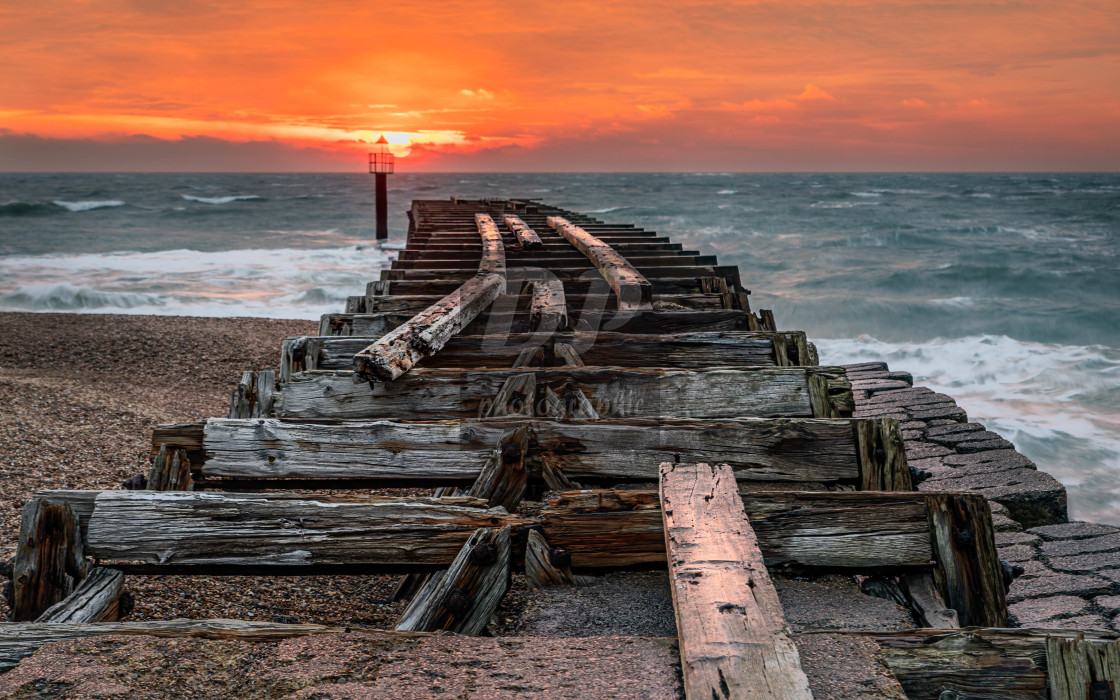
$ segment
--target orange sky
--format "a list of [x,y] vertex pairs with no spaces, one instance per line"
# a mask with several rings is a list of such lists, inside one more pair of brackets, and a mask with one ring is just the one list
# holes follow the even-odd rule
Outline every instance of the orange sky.
[[0,170],[362,170],[367,141],[385,131],[401,149],[400,170],[559,170],[1120,170],[1120,4],[1116,0],[1049,2],[691,2],[687,0],[627,2],[520,1],[415,2],[143,0],[40,1],[0,3]]

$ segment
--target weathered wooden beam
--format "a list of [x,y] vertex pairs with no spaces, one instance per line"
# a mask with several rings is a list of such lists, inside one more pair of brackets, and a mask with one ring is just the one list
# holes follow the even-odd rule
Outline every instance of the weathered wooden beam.
[[188,492],[103,491],[99,492],[52,491],[41,494],[50,503],[73,504],[82,518],[85,552],[90,556],[113,561],[200,566],[214,565],[267,567],[342,564],[425,564],[446,566],[476,529],[525,522],[500,510],[484,508],[485,502],[471,498],[427,499],[378,498],[312,499],[274,494],[219,494]]
[[[862,444],[853,438],[870,419],[820,420],[816,419],[628,420],[603,419],[590,423],[569,424],[546,420],[526,422],[530,432],[529,455],[551,455],[555,467],[574,480],[611,482],[656,480],[656,465],[667,460],[695,461],[706,458],[731,465],[740,481],[841,483],[852,486],[883,480],[862,471],[868,467],[861,459]],[[403,423],[389,421],[303,422],[274,419],[256,420],[210,419],[194,448],[208,456],[194,465],[199,478],[260,479],[355,480],[422,486],[463,483],[475,479],[503,430],[518,426],[520,422],[492,420],[477,422],[444,421]],[[572,397],[558,395],[557,400],[568,402]]]
[[510,512],[515,511],[525,492],[527,484],[526,458],[528,453],[529,427],[523,424],[517,427],[503,430],[496,446],[471,488],[464,493],[454,494],[484,499],[491,508],[501,507]]
[[618,300],[619,308],[625,310],[636,310],[649,307],[652,301],[652,288],[647,279],[626,261],[625,257],[613,250],[607,243],[561,217],[549,217],[547,223],[574,246],[587,256],[607,281]]
[[898,421],[894,419],[877,419],[852,424],[856,437],[861,476],[860,489],[868,491],[905,491],[914,490],[904,447],[902,435]]
[[499,530],[484,527],[477,530],[464,544],[447,570],[432,575],[412,600],[395,627],[399,631],[447,631],[471,635],[482,634],[508,587],[511,546],[510,526],[506,525]]
[[13,584],[12,619],[17,622],[35,620],[49,608],[68,597],[83,579],[91,565],[84,557],[78,518],[72,508],[64,503],[53,503],[41,498],[32,498],[23,506],[19,536],[12,571]]
[[[933,492],[751,492],[743,495],[744,504],[767,559],[767,566],[787,565],[871,570],[878,567],[911,570],[931,568],[938,591],[947,607],[956,611],[961,625],[1006,625],[1007,609],[986,499],[977,494]],[[572,553],[574,567],[618,566],[622,563],[647,564],[664,561],[664,549],[659,541],[661,516],[651,491],[579,491],[566,493],[544,509],[545,534],[549,541],[560,542]],[[610,550],[609,561],[600,553]]]
[[[348,296],[344,311],[348,314],[367,314],[383,312],[392,312],[412,314],[423,310],[440,299],[438,295],[407,296],[403,295],[367,295]],[[655,310],[658,305],[698,310],[703,309],[726,309],[724,299],[718,294],[666,294],[654,296],[653,303]],[[567,302],[572,309],[588,308],[607,308],[611,294],[590,295],[584,294],[566,295]],[[525,307],[531,299],[531,295],[519,295],[518,308]],[[507,282],[507,288],[511,294],[515,294],[517,290],[514,283]]]
[[[750,314],[739,310],[661,310],[627,313],[611,309],[583,308],[571,315],[569,325],[581,332],[621,332],[641,334],[664,334],[684,332],[748,331]],[[379,338],[403,327],[411,327],[414,318],[393,312],[369,314],[325,314],[320,320],[320,336],[356,336]],[[472,316],[471,322],[464,322],[457,332],[466,335],[488,335],[512,333],[531,333],[531,315],[528,309],[521,311],[515,309],[512,304],[503,303],[501,309],[495,307]],[[548,337],[543,333],[540,340]]]
[[[912,492],[790,492],[766,491],[742,494],[743,502],[769,567],[784,566],[829,568],[857,572],[879,569],[920,570],[928,568],[932,559],[931,536],[923,494]],[[658,564],[666,562],[661,511],[656,491],[585,490],[565,493],[545,507],[542,513],[545,538],[571,552],[573,568],[610,569],[625,566]]]
[[535,332],[553,332],[566,330],[568,324],[567,309],[563,286],[561,280],[534,281],[533,286],[529,312],[530,318],[530,331]]
[[481,260],[473,277],[456,290],[354,355],[352,364],[357,376],[369,380],[392,381],[410,370],[418,361],[439,351],[449,339],[464,328],[500,295],[506,292],[506,264],[504,247],[500,233],[492,219],[486,214],[475,214],[475,221],[482,243]]
[[[293,375],[281,391],[277,416],[292,419],[375,419],[432,420],[486,417],[504,383],[511,375],[530,373],[535,376],[535,392],[530,415],[547,416],[546,386],[555,390],[571,382],[589,398],[599,416],[619,418],[658,417],[722,418],[737,417],[821,417],[850,415],[853,403],[850,387],[842,368],[818,367],[758,367],[739,369],[679,370],[586,367],[555,369],[486,369],[480,370],[418,369],[390,383],[377,383],[371,389],[356,384],[353,372],[314,371]],[[827,386],[827,402],[811,402],[810,386]]]
[[812,700],[812,695],[778,597],[765,565],[730,468],[725,465],[663,463],[660,467],[660,497],[664,519],[664,531],[686,698],[694,699],[727,698],[786,700]]
[[505,224],[514,234],[521,247],[526,250],[536,250],[542,248],[542,241],[535,231],[517,216],[507,214],[503,218]]
[[[647,277],[654,295],[700,294],[705,295],[712,293],[705,290],[705,282],[719,276],[707,271],[701,274],[688,273],[689,268],[673,268],[674,277]],[[441,297],[452,292],[460,286],[460,282],[455,280],[438,280],[410,279],[406,280],[384,280],[374,283],[372,295],[383,294],[412,296],[419,295],[437,295]],[[568,297],[590,294],[597,295],[609,289],[602,277],[594,269],[588,269],[586,275],[566,279],[560,275],[554,275],[563,279],[565,292]],[[508,272],[512,280],[520,272],[515,268],[510,268]]]
[[362,379],[388,381],[395,380],[411,369],[418,361],[439,351],[450,338],[465,327],[500,294],[505,291],[505,277],[498,273],[485,273],[474,277],[454,292],[371,344],[353,357],[353,367]]
[[[506,367],[523,351],[551,347],[566,344],[577,350],[585,364],[602,366],[698,369],[718,367],[773,366],[809,366],[817,363],[795,362],[777,350],[805,338],[802,332],[773,333],[741,331],[719,331],[664,334],[640,334],[609,332],[585,333],[558,333],[543,338],[531,333],[504,335],[459,335],[451,339],[439,353],[420,362],[424,368],[461,368]],[[290,337],[283,341],[281,357],[281,382],[289,381],[293,373],[308,370],[337,370],[350,368],[353,355],[370,342],[368,338],[336,336],[323,337]],[[175,436],[169,435],[164,441],[173,447]],[[778,357],[786,357],[785,363],[777,363]]]
[[[380,279],[392,282],[397,281],[448,281],[462,283],[476,274],[472,265],[458,268],[394,268],[382,269],[379,274]],[[546,279],[555,278],[566,281],[583,279],[593,274],[598,275],[596,268],[582,265],[544,267],[537,265],[517,265],[509,264],[508,269],[511,278],[532,279]],[[653,287],[652,280],[657,279],[674,279],[684,277],[703,277],[716,275],[716,266],[709,265],[653,266],[646,265],[638,272],[649,285],[641,291],[646,295],[646,305],[633,308],[647,308],[652,300]],[[622,305],[622,309],[632,308]]]
[[[909,698],[916,700],[943,700],[947,698],[986,698],[1006,700],[1055,700],[1049,684],[1055,680],[1048,647],[1083,639],[1086,651],[1090,645],[1099,656],[1115,653],[1111,650],[1099,651],[1117,644],[1117,633],[1100,630],[969,628],[965,629],[921,629],[893,632],[852,633],[856,636],[867,636],[877,642],[890,669],[900,682]],[[1069,696],[1078,700],[1095,700],[1087,691],[1092,687],[1081,684],[1080,693]]]
[[504,277],[506,273],[506,259],[504,246],[500,232],[492,218],[486,214],[475,214],[476,225],[482,242],[481,260],[477,269],[477,274],[498,274]]
[[[35,622],[42,623],[82,623],[113,622],[119,618],[119,601],[124,585],[124,574],[118,570],[102,567],[94,567],[71,594],[45,611]],[[4,636],[0,625],[0,639]]]

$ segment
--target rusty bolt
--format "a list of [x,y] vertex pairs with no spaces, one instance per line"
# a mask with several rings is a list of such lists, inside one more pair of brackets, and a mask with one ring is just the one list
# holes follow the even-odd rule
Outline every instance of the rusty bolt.
[[563,569],[570,566],[572,560],[570,552],[561,547],[552,547],[549,552],[549,560],[552,566],[558,569]]
[[479,566],[489,566],[495,563],[498,558],[497,548],[493,543],[483,542],[474,545],[471,549],[468,556],[470,563]]
[[956,537],[958,544],[964,547],[968,547],[972,546],[974,541],[973,535],[970,530],[965,529],[958,532]]
[[502,447],[501,458],[503,463],[511,463],[519,461],[522,455],[521,447],[518,442],[508,442]]
[[875,460],[879,462],[884,462],[886,458],[886,451],[881,447],[877,447],[874,454]]
[[458,617],[465,613],[470,609],[472,602],[471,596],[466,592],[459,588],[454,588],[448,595],[444,603],[446,608],[453,616]]
[[121,488],[125,490],[143,490],[147,488],[147,478],[143,473],[139,473],[125,480],[121,484]]
[[118,611],[120,617],[124,617],[133,611],[135,603],[133,594],[126,590],[121,593],[118,603]]

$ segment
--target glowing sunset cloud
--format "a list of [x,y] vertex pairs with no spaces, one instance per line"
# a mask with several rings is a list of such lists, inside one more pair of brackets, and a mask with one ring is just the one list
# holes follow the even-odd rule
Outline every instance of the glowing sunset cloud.
[[863,2],[501,2],[289,3],[279,1],[146,3],[135,0],[47,2],[0,5],[3,49],[0,74],[0,170],[176,169],[184,154],[208,146],[200,169],[361,169],[367,144],[384,131],[406,168],[454,170],[821,170],[1118,169],[1120,157],[1120,14],[1111,3],[1077,0],[1058,5],[1026,2],[953,3]]

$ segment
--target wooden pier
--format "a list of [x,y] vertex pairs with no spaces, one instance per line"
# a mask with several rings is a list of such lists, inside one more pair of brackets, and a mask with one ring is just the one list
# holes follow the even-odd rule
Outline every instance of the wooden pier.
[[[126,574],[392,574],[402,577],[397,593],[409,602],[394,634],[445,631],[482,634],[518,571],[533,585],[575,586],[583,577],[632,568],[669,571],[685,692],[688,698],[811,698],[812,693],[772,575],[873,577],[881,594],[906,605],[922,629],[840,634],[872,644],[888,662],[899,698],[1073,698],[1120,677],[1115,635],[1007,630],[1006,578],[997,556],[989,504],[977,494],[915,490],[896,419],[853,418],[852,386],[844,368],[820,366],[815,348],[802,332],[777,329],[772,312],[752,309],[739,270],[638,227],[608,223],[529,200],[414,201],[407,244],[391,267],[337,313],[323,316],[318,336],[289,338],[278,348],[279,366],[234,378],[228,416],[157,428],[152,437],[152,467],[145,490],[40,492],[25,508],[13,575],[14,621],[0,628],[0,666],[7,668],[49,641],[110,634],[266,639],[333,632],[319,626],[229,622],[115,623]],[[430,496],[404,497],[387,489],[431,489]],[[302,492],[331,488],[331,497]]]

